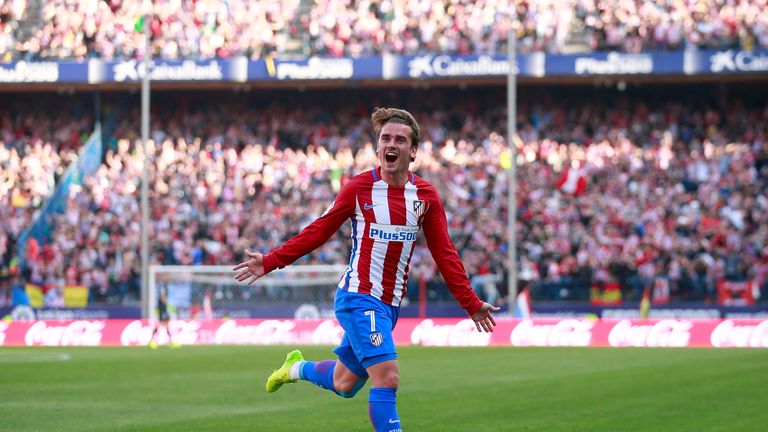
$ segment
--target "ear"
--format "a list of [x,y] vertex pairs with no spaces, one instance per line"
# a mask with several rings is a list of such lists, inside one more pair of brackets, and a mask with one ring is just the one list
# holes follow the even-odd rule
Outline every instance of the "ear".
[[414,145],[412,145],[410,149],[410,159],[412,163],[415,159],[417,154],[418,148],[418,146]]

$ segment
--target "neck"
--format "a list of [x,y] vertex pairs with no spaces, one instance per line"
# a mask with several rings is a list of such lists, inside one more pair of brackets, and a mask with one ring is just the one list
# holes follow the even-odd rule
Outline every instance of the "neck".
[[380,167],[376,169],[380,175],[380,178],[385,181],[388,185],[393,186],[404,186],[408,182],[409,178],[409,171],[394,173],[386,172]]

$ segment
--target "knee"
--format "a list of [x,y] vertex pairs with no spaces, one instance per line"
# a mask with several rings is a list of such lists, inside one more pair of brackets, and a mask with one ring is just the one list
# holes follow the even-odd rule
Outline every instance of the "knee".
[[380,387],[397,389],[399,385],[399,370],[391,370],[381,376],[378,380],[376,387]]
[[353,398],[359,391],[364,385],[366,381],[365,379],[360,379],[355,381],[349,380],[335,384],[336,393],[340,396],[344,398]]
[[369,374],[372,381],[372,387],[379,388],[386,388],[397,389],[399,384],[399,367],[396,360],[388,360],[374,365],[367,368]]

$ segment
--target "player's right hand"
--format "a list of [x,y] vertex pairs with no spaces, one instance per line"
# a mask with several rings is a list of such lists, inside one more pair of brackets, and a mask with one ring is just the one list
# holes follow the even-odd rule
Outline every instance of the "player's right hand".
[[240,283],[247,280],[247,284],[250,285],[260,277],[265,274],[264,269],[263,254],[256,252],[252,252],[248,250],[245,250],[245,254],[247,259],[236,265],[233,269],[236,273],[235,277]]

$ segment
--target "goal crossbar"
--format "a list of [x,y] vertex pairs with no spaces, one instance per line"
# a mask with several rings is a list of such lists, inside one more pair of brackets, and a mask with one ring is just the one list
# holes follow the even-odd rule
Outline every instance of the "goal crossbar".
[[[159,274],[184,275],[184,281],[216,284],[222,283],[246,286],[246,282],[239,282],[233,278],[235,274],[232,266],[220,265],[197,266],[175,265],[153,265],[149,267],[149,278],[147,302],[148,318],[153,321],[157,319],[157,278]],[[293,265],[288,268],[278,269],[253,282],[250,286],[257,287],[275,287],[290,284],[301,285],[314,284],[335,285],[348,266],[340,264],[333,265]]]

